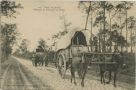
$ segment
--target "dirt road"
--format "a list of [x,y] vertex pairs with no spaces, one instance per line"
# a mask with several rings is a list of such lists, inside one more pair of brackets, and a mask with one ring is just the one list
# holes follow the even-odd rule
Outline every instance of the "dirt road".
[[80,82],[80,81],[77,77],[77,84],[76,86],[70,82],[70,75],[69,71],[67,71],[67,75],[65,79],[62,79],[58,73],[57,69],[56,68],[48,67],[43,67],[41,66],[37,67],[33,67],[31,62],[30,61],[30,60],[21,59],[13,57],[12,56],[11,60],[10,60],[5,63],[4,62],[3,68],[4,70],[2,76],[3,74],[3,77],[1,83],[1,88],[4,90],[133,90],[135,89],[131,89],[117,85],[116,89],[112,84],[108,84],[104,85],[100,83],[101,82],[97,80],[92,77],[93,78],[86,78],[85,81],[85,87],[81,87]]
[[20,64],[17,60],[12,57],[2,65],[2,77],[0,83],[1,89],[4,90],[51,90],[51,89],[44,81],[44,83],[30,72],[29,70]]

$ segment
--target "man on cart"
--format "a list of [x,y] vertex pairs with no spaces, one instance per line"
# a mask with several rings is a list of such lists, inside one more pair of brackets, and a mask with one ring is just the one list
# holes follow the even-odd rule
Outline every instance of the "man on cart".
[[43,67],[44,57],[44,49],[39,45],[36,50],[35,58],[36,56],[35,61],[35,66],[37,66],[37,64],[42,65]]

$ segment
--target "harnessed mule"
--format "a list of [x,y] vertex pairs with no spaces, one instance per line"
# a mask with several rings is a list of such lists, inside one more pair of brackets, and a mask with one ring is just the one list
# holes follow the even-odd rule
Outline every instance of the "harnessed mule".
[[74,79],[74,83],[76,86],[75,72],[77,72],[79,77],[80,77],[81,81],[81,86],[84,87],[84,82],[85,76],[87,72],[89,61],[88,63],[88,59],[87,61],[83,56],[84,55],[79,56],[76,56],[72,58],[71,63],[71,84],[73,79]]
[[113,76],[114,81],[114,85],[116,88],[116,77],[118,69],[121,64],[122,61],[121,60],[119,56],[119,55],[114,54],[113,56],[112,54],[112,58],[106,57],[103,56],[103,54],[100,58],[100,61],[105,62],[109,61],[110,62],[114,62],[116,63],[107,64],[103,63],[99,65],[100,67],[101,83],[104,83],[105,84],[105,76],[104,78],[105,74],[109,73],[107,74],[109,74],[109,78],[108,82],[106,82],[108,85],[110,83],[111,79],[112,71],[114,74],[114,78]]

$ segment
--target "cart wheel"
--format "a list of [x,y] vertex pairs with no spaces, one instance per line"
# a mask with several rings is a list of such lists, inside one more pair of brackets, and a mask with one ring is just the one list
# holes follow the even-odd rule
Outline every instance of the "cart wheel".
[[66,62],[61,54],[58,59],[58,67],[59,73],[62,78],[64,78],[66,73]]
[[108,83],[109,81],[109,72],[107,71],[105,71],[104,75],[105,83]]

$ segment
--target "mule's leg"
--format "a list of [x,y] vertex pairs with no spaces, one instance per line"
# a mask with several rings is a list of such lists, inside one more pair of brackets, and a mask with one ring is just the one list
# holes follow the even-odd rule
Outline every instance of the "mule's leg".
[[101,71],[100,76],[101,74],[101,84],[104,83],[105,85],[105,80],[104,75],[105,71]]
[[83,74],[81,84],[83,88],[84,86],[84,82],[85,76],[87,72],[86,69]]
[[101,85],[103,82],[103,73],[104,72],[100,71],[101,81]]
[[83,77],[81,82],[81,86],[84,87],[84,77]]
[[41,64],[41,61],[39,59],[38,63],[40,67]]
[[114,72],[114,87],[116,87],[116,76],[117,72],[115,70]]
[[[45,60],[45,66],[48,66],[48,60]],[[54,66],[57,67],[57,65]]]
[[37,60],[35,60],[35,67],[37,67]]
[[104,76],[105,72],[103,70],[101,73],[101,83],[104,83],[105,85],[105,80]]
[[111,76],[112,72],[110,70],[109,73],[109,81],[106,83],[109,84],[111,80]]
[[74,81],[75,86],[76,84],[75,73],[75,71],[74,69],[73,75]]
[[73,74],[73,67],[71,65],[71,82],[72,84]]
[[100,75],[101,85],[103,82],[103,74],[104,74],[102,69],[103,69],[102,65],[99,65],[100,69]]
[[105,86],[105,80],[104,73],[106,72],[103,72],[103,82]]
[[33,66],[35,66],[35,60],[33,60]]
[[42,66],[42,58],[40,61],[40,66]]
[[73,67],[71,67],[71,82],[72,84],[72,79],[74,79],[74,83],[76,86],[75,74],[75,68]]
[[47,61],[45,59],[44,63],[45,61],[45,66],[47,66]]
[[87,64],[86,66],[85,62],[83,65],[82,63],[82,69],[81,67],[82,71],[81,73],[83,73],[83,75],[81,75],[82,79],[81,84],[82,87],[84,87],[84,80],[87,72],[88,66]]
[[42,67],[43,65],[43,59],[42,61]]
[[71,84],[72,82],[72,74],[71,76]]
[[101,78],[101,85],[103,83],[102,78],[102,73],[100,74]]

